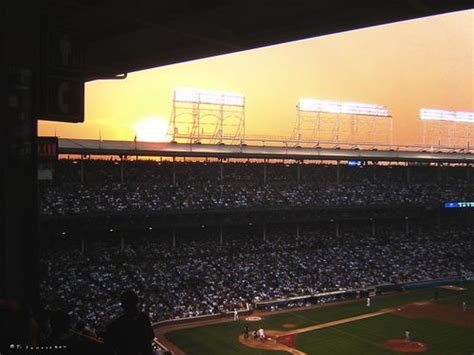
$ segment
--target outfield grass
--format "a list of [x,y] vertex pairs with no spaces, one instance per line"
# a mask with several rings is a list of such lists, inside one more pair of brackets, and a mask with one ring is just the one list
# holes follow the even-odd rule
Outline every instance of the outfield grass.
[[[409,319],[389,314],[297,335],[297,348],[310,354],[388,354],[393,353],[382,346],[385,341],[392,338],[404,338],[404,329],[409,328],[414,339],[428,344],[430,348],[428,354],[472,354],[474,350],[474,329],[439,321],[423,319]],[[366,307],[365,300],[341,305],[318,308],[269,316],[259,322],[249,324],[252,330],[258,328],[284,330],[283,324],[293,324],[296,329],[346,318],[404,304],[433,299],[435,289],[421,289],[402,294],[373,298],[371,308]],[[234,322],[176,331],[165,335],[168,339],[177,345],[188,354],[288,354],[282,352],[251,349],[239,343],[237,338],[243,331],[245,321]],[[468,291],[461,292],[441,289],[436,289],[439,293],[438,302],[461,306],[463,300],[467,301],[469,305],[474,306],[474,286],[471,285]]]
[[383,345],[386,340],[395,338],[404,339],[404,329],[409,328],[414,340],[424,342],[430,347],[428,354],[471,354],[474,349],[473,329],[471,328],[457,326],[438,321],[421,319],[408,319],[389,314],[381,316],[354,322],[299,335],[297,341],[297,348],[310,354],[316,353],[321,354],[392,354],[393,352],[385,349]]

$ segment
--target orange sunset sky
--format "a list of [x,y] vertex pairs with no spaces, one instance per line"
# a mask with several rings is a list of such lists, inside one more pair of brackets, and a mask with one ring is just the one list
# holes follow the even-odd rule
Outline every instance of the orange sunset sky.
[[300,97],[310,97],[327,100],[375,103],[387,106],[393,115],[394,142],[405,144],[421,143],[420,108],[435,108],[456,111],[474,111],[474,10],[470,10],[346,32],[242,52],[131,73],[126,80],[93,81],[86,84],[85,124],[74,124],[40,121],[39,135],[56,135],[60,137],[99,139],[99,133],[103,139],[133,140],[136,130],[141,130],[140,121],[161,120],[162,124],[156,124],[152,139],[161,138],[171,115],[173,91],[177,86],[238,92],[246,96],[246,130],[249,135],[267,135],[290,136],[295,122],[296,106]]

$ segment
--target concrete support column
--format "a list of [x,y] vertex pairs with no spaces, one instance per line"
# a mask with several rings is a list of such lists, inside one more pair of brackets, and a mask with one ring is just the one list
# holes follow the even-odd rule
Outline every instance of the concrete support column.
[[301,164],[303,164],[303,161],[297,161],[297,183],[300,183],[301,177]]
[[263,168],[263,181],[265,185],[267,182],[267,159],[264,159]]
[[438,208],[437,211],[437,225],[438,233],[441,229],[441,208]]
[[124,250],[124,232],[121,233],[120,249],[123,253]]
[[297,221],[296,226],[296,237],[298,237],[299,239],[300,235],[300,225]]
[[407,161],[406,165],[407,163],[406,168],[406,180],[407,184],[410,184],[410,167]]
[[84,254],[85,248],[84,233],[82,233],[81,238],[81,254]]
[[224,170],[223,161],[224,160],[220,159],[220,182],[223,183],[224,179]]
[[36,310],[39,303],[38,262],[38,214],[37,163],[37,109],[40,105],[41,97],[39,87],[42,30],[40,2],[7,1],[0,4],[0,91],[2,100],[0,102],[0,143],[2,155],[2,166],[0,176],[0,298],[12,299],[25,304]]
[[172,183],[174,187],[176,184],[176,172],[175,159],[177,158],[173,157],[172,160]]
[[405,217],[405,234],[408,235],[409,233],[409,221],[408,217]]
[[121,159],[120,164],[120,180],[123,185],[124,181],[124,157],[122,156],[119,158]]
[[337,163],[336,172],[336,183],[339,184],[340,182],[340,162],[338,159]]
[[263,238],[263,241],[266,241],[267,240],[266,231],[266,224],[267,223],[263,222],[263,230],[262,234]]
[[335,229],[336,237],[339,237],[339,223],[337,220],[335,224]]
[[220,224],[219,235],[219,239],[221,246],[223,243],[223,226],[221,221]]
[[371,219],[372,235],[373,236],[377,235],[376,234],[376,226],[375,221],[372,217]]
[[85,179],[84,168],[84,160],[85,156],[83,155],[81,155],[80,164],[80,178],[81,184],[84,184]]
[[175,248],[176,248],[176,230],[174,226],[172,229],[172,247]]

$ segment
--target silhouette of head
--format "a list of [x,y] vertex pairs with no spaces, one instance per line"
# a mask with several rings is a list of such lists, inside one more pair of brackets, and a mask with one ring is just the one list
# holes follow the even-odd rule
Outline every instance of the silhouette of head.
[[50,321],[53,335],[58,335],[66,333],[69,329],[71,320],[69,315],[65,312],[61,310],[55,310],[50,313]]
[[78,331],[82,331],[84,330],[86,326],[86,322],[82,319],[79,319],[76,324],[76,330]]
[[121,303],[123,310],[124,308],[125,313],[133,313],[137,311],[138,299],[138,298],[134,291],[130,290],[128,290],[123,293],[121,297]]

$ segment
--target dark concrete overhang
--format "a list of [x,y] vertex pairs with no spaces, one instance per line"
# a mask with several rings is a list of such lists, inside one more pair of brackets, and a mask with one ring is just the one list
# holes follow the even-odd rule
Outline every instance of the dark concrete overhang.
[[472,1],[405,0],[391,1],[367,0],[354,1],[274,0],[154,0],[127,1],[123,0],[45,0],[40,3],[40,13],[52,27],[76,34],[83,39],[85,47],[85,76],[89,80],[155,67],[301,39],[383,24],[472,8]]

